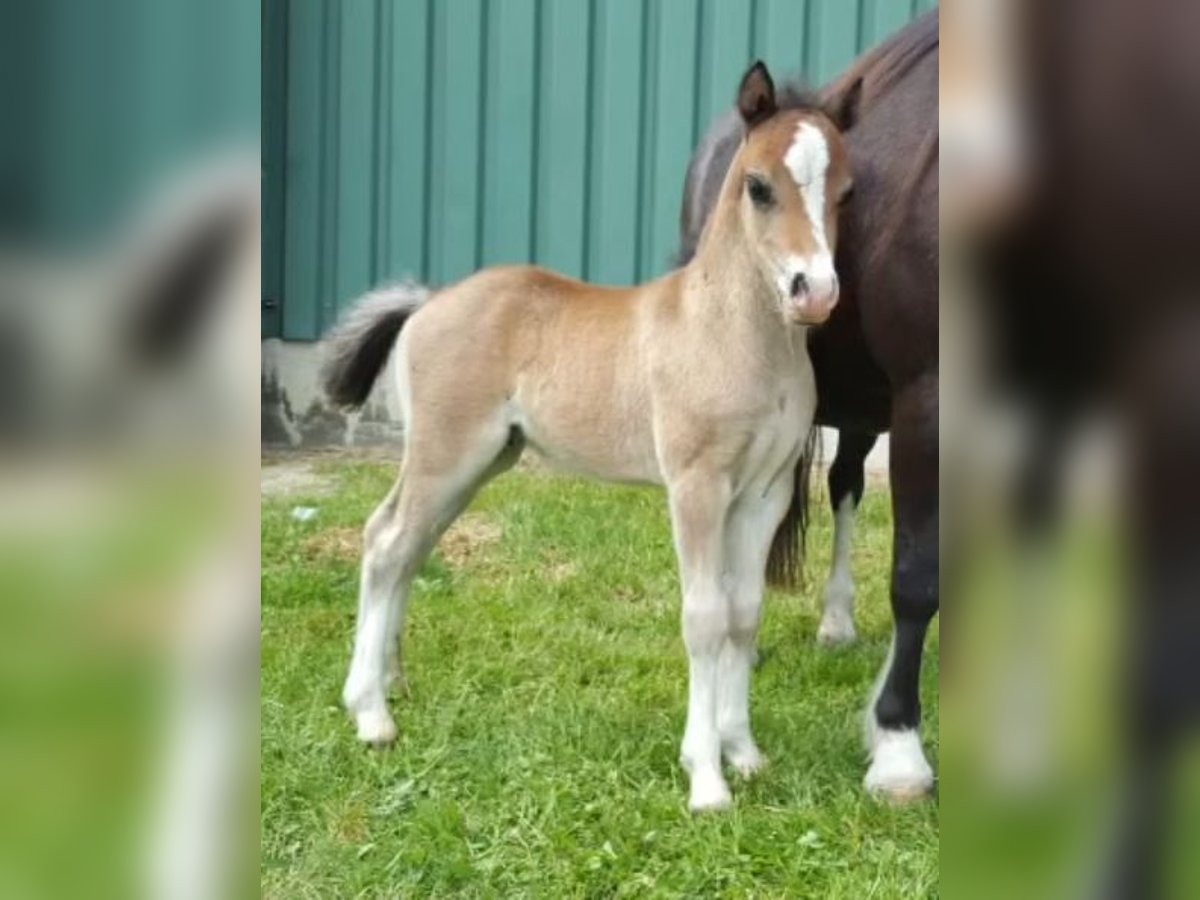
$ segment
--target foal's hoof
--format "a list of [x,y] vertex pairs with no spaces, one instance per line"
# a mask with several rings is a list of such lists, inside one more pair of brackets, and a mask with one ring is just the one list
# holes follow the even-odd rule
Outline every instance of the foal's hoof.
[[732,807],[732,795],[724,779],[719,774],[715,776],[705,776],[693,777],[689,802],[689,810],[694,813],[700,813],[724,810]]
[[826,613],[821,622],[817,634],[817,640],[820,645],[831,647],[851,644],[857,640],[857,635],[852,618],[843,614],[834,614]]
[[367,711],[356,715],[357,735],[359,740],[377,747],[381,747],[389,745],[395,741],[398,735],[398,729],[392,717],[385,711]]
[[752,745],[748,748],[740,748],[726,753],[726,758],[730,766],[743,778],[751,778],[766,768],[769,762],[767,757],[755,746]]
[[899,804],[911,803],[931,794],[934,784],[933,772],[923,754],[919,737],[915,731],[908,730],[893,732],[882,732],[878,738],[872,761],[864,780],[864,784],[868,792],[882,799]]

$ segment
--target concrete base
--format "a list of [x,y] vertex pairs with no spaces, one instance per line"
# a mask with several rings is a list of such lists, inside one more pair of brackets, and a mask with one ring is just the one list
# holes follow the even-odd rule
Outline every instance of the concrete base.
[[267,447],[302,447],[365,446],[400,442],[402,435],[401,417],[390,359],[363,409],[348,413],[330,405],[319,385],[321,364],[320,345],[315,342],[298,342],[269,339],[262,342],[261,403],[262,444]]

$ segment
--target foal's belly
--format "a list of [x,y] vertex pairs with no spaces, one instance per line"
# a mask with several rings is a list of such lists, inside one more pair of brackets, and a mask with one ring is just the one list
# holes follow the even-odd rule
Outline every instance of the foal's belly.
[[652,484],[662,484],[662,478],[653,456],[653,446],[645,446],[634,436],[624,435],[612,441],[599,440],[570,442],[553,433],[534,424],[525,434],[528,449],[548,466],[557,470],[613,482]]
[[515,407],[515,423],[521,430],[530,451],[552,468],[608,481],[658,484],[662,482],[657,461],[649,416],[638,403],[623,402],[613,394],[593,393],[590,397],[571,395],[564,391],[545,389],[519,393]]

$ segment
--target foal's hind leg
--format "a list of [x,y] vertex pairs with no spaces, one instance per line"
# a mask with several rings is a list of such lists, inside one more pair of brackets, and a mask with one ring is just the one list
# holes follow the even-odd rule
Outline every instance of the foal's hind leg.
[[729,637],[721,654],[718,681],[718,727],[722,751],[728,762],[743,776],[749,776],[767,764],[752,736],[749,713],[749,691],[764,595],[766,566],[773,538],[791,500],[792,490],[792,464],[790,464],[764,497],[756,491],[739,499],[730,515],[726,536],[730,604]]
[[[389,689],[398,687],[406,691],[407,687],[404,671],[402,651],[399,638],[403,620],[403,612],[399,615],[389,614],[386,640],[387,680]],[[395,517],[404,481],[403,471],[385,499],[373,512],[365,527],[363,543],[364,551],[372,546],[381,533]],[[360,590],[358,615],[356,621],[356,637],[367,617],[364,612],[364,606],[367,594]]]
[[[520,451],[507,442],[507,428],[487,429],[484,438],[465,439],[461,436],[423,435],[421,442],[411,442],[402,478],[387,500],[376,510],[367,528],[360,584],[359,618],[352,661],[343,692],[343,701],[356,720],[359,739],[373,743],[388,743],[396,737],[396,728],[386,704],[388,657],[394,644],[398,656],[404,618],[412,580],[445,529],[459,515],[483,482],[513,462]],[[461,448],[455,458],[447,458],[448,447]],[[436,448],[438,455],[425,451],[426,446]]]
[[[398,688],[406,692],[407,686],[403,664],[403,657],[400,637],[403,621],[403,610],[398,616],[394,607],[401,604],[396,603],[388,617],[387,640],[387,680],[389,689]],[[364,549],[369,548],[373,545],[383,529],[395,518],[404,478],[402,473],[382,503],[374,510],[365,527],[363,541]],[[367,617],[364,612],[364,606],[367,595],[360,590],[358,614],[356,620],[356,637]]]

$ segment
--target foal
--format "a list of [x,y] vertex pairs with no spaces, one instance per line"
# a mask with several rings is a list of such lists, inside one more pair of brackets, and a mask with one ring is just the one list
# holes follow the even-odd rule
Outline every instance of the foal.
[[771,544],[791,502],[795,467],[812,424],[817,396],[805,346],[806,327],[827,319],[839,295],[832,257],[838,202],[851,186],[846,155],[834,125],[816,109],[778,111],[770,75],[758,62],[744,75],[737,100],[746,133],[695,259],[686,267],[640,287],[595,287],[529,265],[489,268],[430,297],[396,287],[367,295],[330,337],[330,360],[323,378],[329,397],[350,408],[362,404],[394,344],[407,443],[402,476],[366,525],[357,634],[343,697],[364,742],[389,742],[398,732],[386,704],[386,669],[400,677],[398,648],[411,581],[440,536],[485,481],[513,465],[526,445],[555,465],[610,480],[665,484],[683,586],[683,632],[690,663],[689,705],[680,759],[691,775],[691,809],[725,808],[732,799],[721,769],[721,755],[746,776],[764,765],[749,724],[749,683]]

